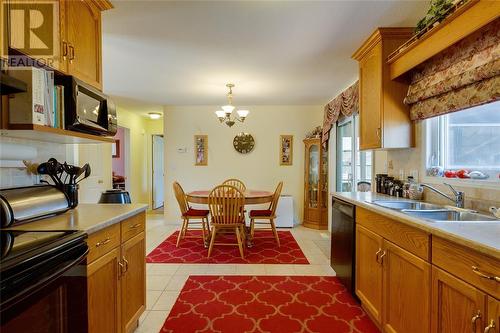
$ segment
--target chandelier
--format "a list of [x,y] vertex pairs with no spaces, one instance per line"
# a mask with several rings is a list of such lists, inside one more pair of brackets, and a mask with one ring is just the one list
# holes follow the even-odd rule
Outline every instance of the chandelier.
[[216,114],[220,122],[225,124],[229,127],[232,127],[235,123],[236,120],[243,123],[250,111],[246,110],[236,110],[237,116],[232,113],[236,109],[233,105],[233,96],[232,89],[236,86],[230,82],[225,86],[228,87],[229,91],[227,95],[228,100],[228,104],[221,107],[222,110],[215,111],[215,115]]

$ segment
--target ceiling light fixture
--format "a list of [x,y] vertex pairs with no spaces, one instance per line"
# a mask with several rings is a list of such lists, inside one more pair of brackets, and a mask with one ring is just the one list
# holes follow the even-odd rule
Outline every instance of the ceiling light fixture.
[[235,111],[235,106],[233,106],[233,96],[232,89],[236,86],[230,82],[225,86],[228,87],[229,91],[227,95],[228,100],[228,104],[221,107],[222,110],[215,111],[215,113],[218,118],[220,122],[225,124],[229,127],[232,127],[235,123],[236,120],[242,122],[245,120],[249,113],[249,110],[236,110],[237,116],[232,117],[234,109]]
[[149,119],[155,120],[161,118],[162,114],[158,112],[149,112],[148,115],[151,118]]

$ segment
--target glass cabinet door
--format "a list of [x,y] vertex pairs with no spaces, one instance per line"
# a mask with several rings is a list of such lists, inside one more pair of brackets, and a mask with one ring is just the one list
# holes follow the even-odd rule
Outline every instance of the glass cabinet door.
[[320,159],[319,145],[315,144],[309,147],[308,156],[309,154],[308,177],[308,187],[309,195],[308,194],[309,203],[308,204],[310,208],[318,208],[318,201],[319,193],[318,195],[319,187],[318,189],[319,177],[319,157]]
[[328,208],[328,152],[326,149],[322,148],[321,167],[321,185],[322,189],[321,198],[321,204],[322,208]]

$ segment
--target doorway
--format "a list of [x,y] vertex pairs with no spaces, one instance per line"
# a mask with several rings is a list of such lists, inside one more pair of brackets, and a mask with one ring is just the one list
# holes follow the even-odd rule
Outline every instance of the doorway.
[[164,206],[164,139],[163,135],[153,135],[152,138],[152,205],[153,210],[158,210]]
[[113,189],[120,189],[128,191],[130,190],[129,169],[130,149],[129,151],[130,143],[130,130],[127,128],[118,126],[117,131],[114,137],[115,141],[112,145],[112,185]]

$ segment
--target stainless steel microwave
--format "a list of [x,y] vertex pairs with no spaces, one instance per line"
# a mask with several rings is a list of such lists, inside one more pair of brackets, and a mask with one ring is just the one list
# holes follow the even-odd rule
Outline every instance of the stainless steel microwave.
[[66,129],[99,135],[108,136],[115,136],[117,129],[117,121],[115,104],[109,97],[93,87],[72,76],[60,76],[55,79],[55,85],[62,85],[64,88],[64,123]]

